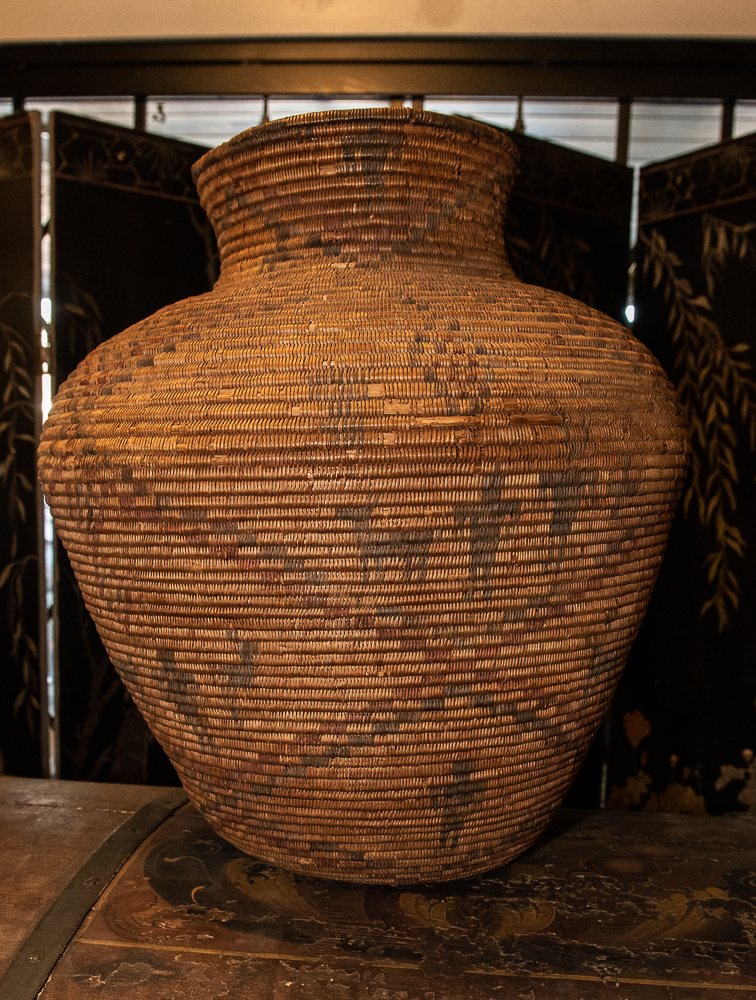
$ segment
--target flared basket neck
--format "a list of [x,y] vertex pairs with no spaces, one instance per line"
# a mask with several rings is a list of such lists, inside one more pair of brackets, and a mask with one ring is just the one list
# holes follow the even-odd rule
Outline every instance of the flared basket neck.
[[517,169],[517,152],[512,142],[501,132],[473,120],[401,108],[378,108],[315,113],[266,123],[241,134],[204,155],[192,168],[202,203],[212,223],[220,248],[222,274],[265,268],[300,259],[339,266],[393,264],[491,276],[513,276],[505,254],[503,228],[506,203]]

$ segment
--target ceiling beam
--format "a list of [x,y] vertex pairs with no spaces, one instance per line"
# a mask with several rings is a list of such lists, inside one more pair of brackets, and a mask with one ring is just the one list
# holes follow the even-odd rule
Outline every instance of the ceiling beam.
[[627,97],[642,98],[756,99],[756,42],[728,40],[529,38],[443,39],[343,39],[329,40],[296,39],[16,44],[0,44],[0,94],[9,97],[37,97],[143,95],[244,95],[407,94],[471,96]]

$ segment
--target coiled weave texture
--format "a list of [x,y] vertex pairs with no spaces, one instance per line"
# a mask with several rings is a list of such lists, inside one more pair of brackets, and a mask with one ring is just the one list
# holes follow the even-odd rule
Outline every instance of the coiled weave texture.
[[207,155],[197,166],[198,187],[219,239],[224,270],[213,292],[166,308],[97,348],[61,388],[42,437],[39,470],[55,522],[107,650],[198,808],[221,834],[249,853],[292,870],[341,879],[387,883],[451,879],[492,868],[521,852],[541,833],[569,786],[605,711],[654,585],[687,458],[677,398],[656,361],[623,327],[585,306],[514,280],[504,256],[501,219],[515,164],[510,142],[482,124],[401,109],[321,114],[260,126]]

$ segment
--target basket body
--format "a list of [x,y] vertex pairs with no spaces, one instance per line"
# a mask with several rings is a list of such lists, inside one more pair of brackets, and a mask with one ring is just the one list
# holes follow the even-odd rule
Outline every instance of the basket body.
[[95,349],[61,388],[42,437],[39,470],[55,522],[108,652],[196,805],[217,831],[245,851],[294,871],[356,881],[404,882],[452,879],[492,868],[524,850],[543,830],[570,785],[609,701],[653,588],[686,462],[686,444],[675,393],[651,355],[621,325],[567,298],[514,281],[504,256],[501,219],[514,168],[509,140],[479,124],[401,109],[327,113],[260,126],[202,158],[196,169],[200,192],[219,239],[224,267],[213,292],[167,308]]

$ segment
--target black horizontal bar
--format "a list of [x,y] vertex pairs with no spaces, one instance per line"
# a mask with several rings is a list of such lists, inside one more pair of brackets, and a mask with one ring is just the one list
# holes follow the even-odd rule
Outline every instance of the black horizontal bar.
[[14,44],[0,45],[0,93],[12,97],[154,95],[341,94],[507,95],[595,97],[756,99],[756,42],[735,40],[608,39],[593,38],[387,39],[306,39],[175,41]]

